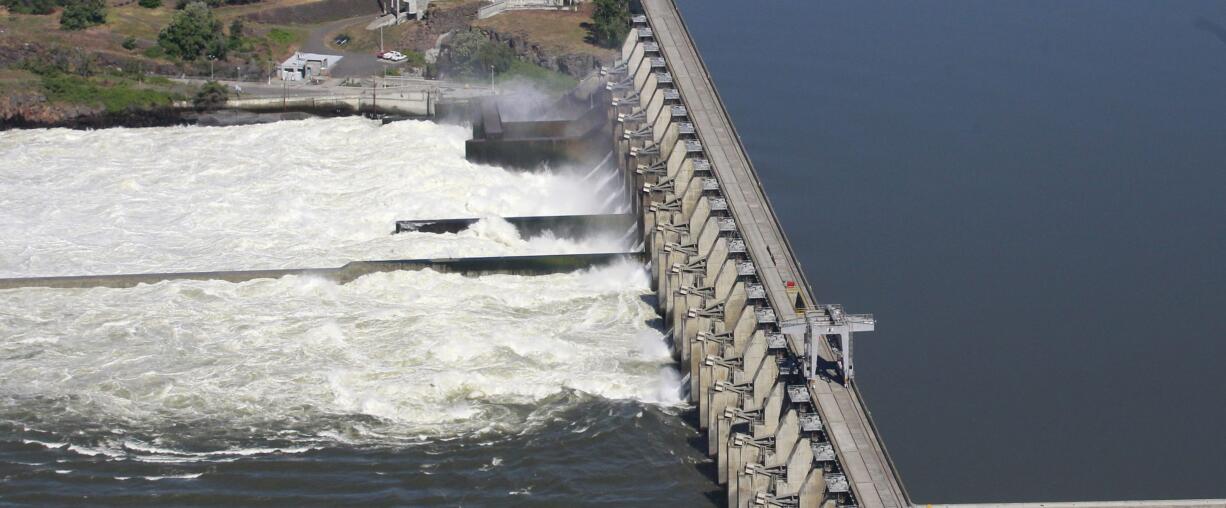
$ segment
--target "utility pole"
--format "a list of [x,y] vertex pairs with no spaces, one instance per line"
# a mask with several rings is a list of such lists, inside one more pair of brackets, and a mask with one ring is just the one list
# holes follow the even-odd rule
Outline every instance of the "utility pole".
[[211,54],[208,57],[210,65],[210,81],[214,81],[214,66],[215,56]]
[[380,40],[380,50],[381,54],[384,50],[383,31],[383,27],[381,24],[379,28]]

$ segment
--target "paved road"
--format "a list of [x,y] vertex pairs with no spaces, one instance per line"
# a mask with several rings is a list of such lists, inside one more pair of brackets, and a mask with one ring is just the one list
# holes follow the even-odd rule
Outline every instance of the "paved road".
[[338,31],[347,26],[359,22],[368,22],[375,18],[377,14],[371,14],[324,23],[311,30],[301,50],[305,52],[328,54],[339,54],[344,57],[330,72],[332,76],[337,78],[356,77],[364,77],[383,74],[384,68],[393,64],[385,63],[381,61],[372,54],[360,52],[339,51],[328,46],[327,38],[330,33]]

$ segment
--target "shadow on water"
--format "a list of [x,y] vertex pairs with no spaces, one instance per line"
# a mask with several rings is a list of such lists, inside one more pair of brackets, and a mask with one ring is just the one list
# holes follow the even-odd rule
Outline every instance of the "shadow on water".
[[1193,22],[1193,27],[1211,34],[1224,44],[1226,44],[1226,28],[1204,17],[1197,17]]

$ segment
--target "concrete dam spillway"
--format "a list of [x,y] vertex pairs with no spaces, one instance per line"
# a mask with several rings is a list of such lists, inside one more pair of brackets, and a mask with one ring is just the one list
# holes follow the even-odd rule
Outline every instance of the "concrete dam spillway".
[[[372,504],[613,504],[811,507],[913,505],[855,384],[853,335],[874,330],[875,318],[817,300],[676,8],[670,0],[646,0],[640,3],[618,61],[564,97],[529,109],[498,96],[475,104],[471,128],[412,121],[382,123],[353,118],[225,128],[18,133],[0,138],[0,152],[17,165],[0,173],[3,222],[15,225],[0,249],[0,326],[11,334],[0,342],[0,471],[0,495],[18,502],[56,504],[87,495],[101,503],[130,501],[134,487],[168,502]],[[1178,503],[1076,503],[1069,506],[1219,506],[1209,500]],[[84,150],[60,157],[64,137]],[[157,146],[189,146],[187,158]],[[59,171],[30,171],[53,162]]]

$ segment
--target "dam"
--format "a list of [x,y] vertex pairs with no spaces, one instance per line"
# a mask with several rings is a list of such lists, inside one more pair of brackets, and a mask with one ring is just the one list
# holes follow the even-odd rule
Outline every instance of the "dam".
[[708,452],[717,462],[717,481],[726,487],[729,506],[907,506],[911,503],[854,385],[852,333],[873,330],[873,316],[847,313],[839,306],[817,302],[679,14],[672,2],[647,0],[623,48],[622,59],[610,75],[625,167],[639,176],[645,243],[666,324],[671,329],[674,352],[690,376],[690,400],[698,406],[699,426],[706,431]]
[[[41,484],[72,477],[97,485],[142,481],[187,502],[205,499],[193,482],[235,482],[242,493],[268,500],[264,482],[280,487],[272,499],[289,502],[306,492],[331,502],[429,504],[532,502],[695,505],[705,475],[719,488],[702,500],[730,506],[913,506],[855,383],[854,341],[876,328],[874,316],[817,300],[679,13],[669,0],[645,0],[615,64],[543,119],[494,98],[473,111],[471,137],[460,141],[453,127],[440,141],[432,126],[400,122],[375,128],[349,121],[329,123],[316,130],[352,130],[351,137],[415,139],[424,149],[443,144],[477,168],[455,157],[437,171],[383,172],[386,159],[369,164],[371,175],[344,174],[329,182],[332,196],[288,193],[236,206],[230,222],[194,223],[197,243],[223,245],[226,253],[181,259],[172,239],[143,237],[101,248],[115,256],[101,265],[51,237],[38,245],[64,249],[60,264],[16,248],[2,253],[29,269],[3,273],[0,302],[26,315],[2,316],[13,329],[39,329],[0,350],[10,382],[0,382],[5,397],[79,424],[77,434],[10,412],[0,412],[3,472]],[[364,200],[382,196],[345,223],[268,204],[277,200]],[[225,233],[251,226],[252,218],[279,226],[268,242],[254,247]],[[112,228],[65,212],[39,215],[61,228]],[[1178,502],[1069,503],[1065,506],[1221,506],[1218,500]],[[328,459],[366,474],[355,486],[331,487],[350,478],[322,466]],[[168,340],[120,341],[125,326],[155,330]],[[58,339],[75,333],[93,341],[88,349],[69,349]],[[212,337],[240,337],[197,344],[183,338],[192,326]],[[89,211],[121,225],[132,217],[100,206]],[[69,500],[16,488],[18,501]],[[208,435],[203,427],[233,427],[235,435]],[[394,208],[389,203],[432,201],[443,205]],[[166,362],[156,374],[142,369],[149,361]],[[563,471],[585,455],[579,474]],[[167,356],[166,350],[197,352],[198,356]],[[139,318],[106,319],[135,309]],[[380,479],[390,471],[413,480]],[[267,131],[230,131],[243,138]],[[709,461],[709,475],[691,472]],[[421,157],[408,150],[387,157]],[[159,196],[170,202],[191,192]],[[111,269],[112,275],[73,275]]]

